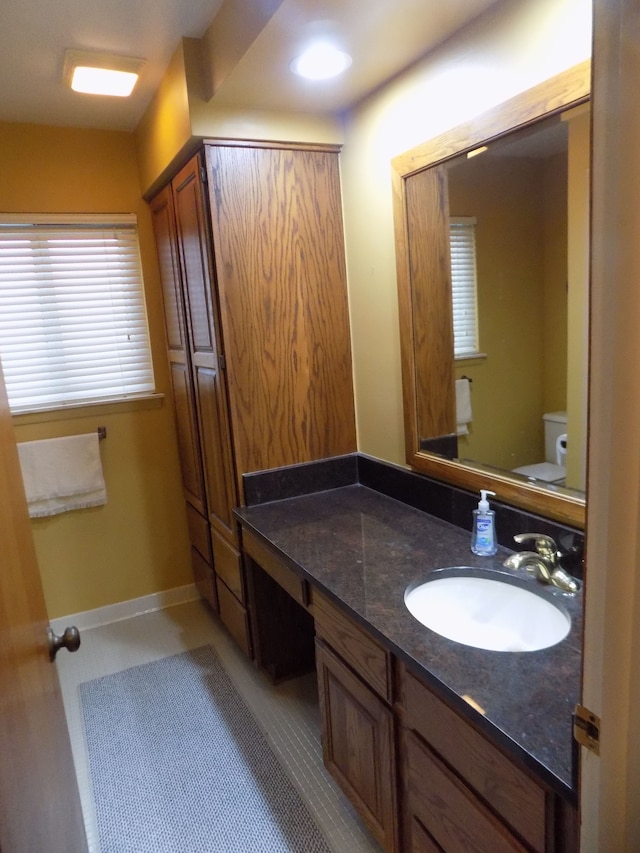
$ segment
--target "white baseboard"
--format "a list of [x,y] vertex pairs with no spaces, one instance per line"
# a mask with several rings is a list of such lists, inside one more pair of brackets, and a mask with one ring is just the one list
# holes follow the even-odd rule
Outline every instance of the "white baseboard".
[[51,629],[57,634],[62,634],[67,626],[74,625],[81,631],[117,622],[143,614],[167,608],[200,598],[194,583],[184,586],[94,609],[50,620]]

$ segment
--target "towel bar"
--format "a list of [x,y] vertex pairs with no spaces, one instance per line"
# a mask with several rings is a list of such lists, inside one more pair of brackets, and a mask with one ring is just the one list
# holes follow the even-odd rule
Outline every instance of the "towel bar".
[[97,429],[98,436],[100,440],[105,439],[106,439],[107,435],[107,430],[106,426],[99,426]]

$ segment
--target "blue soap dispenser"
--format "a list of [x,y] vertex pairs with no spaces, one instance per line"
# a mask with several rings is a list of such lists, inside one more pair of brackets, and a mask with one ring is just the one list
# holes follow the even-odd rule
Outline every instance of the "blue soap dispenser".
[[486,556],[491,556],[497,552],[497,548],[495,524],[495,512],[491,509],[486,495],[496,496],[494,492],[483,489],[480,491],[481,497],[477,509],[473,511],[473,524],[471,546],[471,551],[477,555]]

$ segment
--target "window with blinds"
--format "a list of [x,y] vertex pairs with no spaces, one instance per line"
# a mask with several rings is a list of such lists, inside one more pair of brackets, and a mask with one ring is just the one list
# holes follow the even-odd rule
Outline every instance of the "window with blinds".
[[148,394],[155,391],[135,217],[130,215],[90,217],[60,216],[0,216],[0,353],[11,410],[15,413],[48,409],[93,402],[104,402]]
[[477,354],[479,350],[477,312],[476,246],[475,235],[476,220],[472,217],[450,217],[450,239],[454,337],[454,352],[455,358],[469,357]]

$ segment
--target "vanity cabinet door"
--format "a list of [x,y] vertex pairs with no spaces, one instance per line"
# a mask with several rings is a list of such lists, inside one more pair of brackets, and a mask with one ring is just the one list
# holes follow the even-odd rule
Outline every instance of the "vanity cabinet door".
[[325,765],[362,816],[373,834],[387,851],[398,851],[396,811],[396,774],[393,713],[381,699],[371,690],[321,641],[316,642],[316,660],[321,714],[323,754]]

